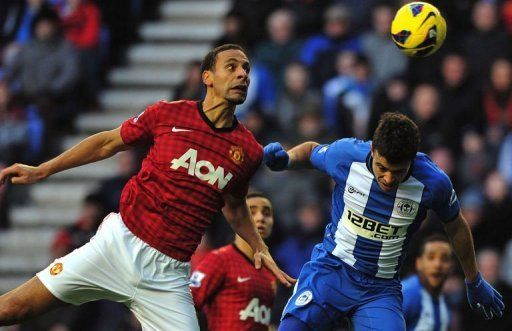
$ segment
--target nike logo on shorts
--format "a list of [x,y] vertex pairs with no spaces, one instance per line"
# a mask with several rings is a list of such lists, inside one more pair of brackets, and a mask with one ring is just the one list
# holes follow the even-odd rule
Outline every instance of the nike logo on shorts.
[[240,283],[245,282],[251,279],[251,277],[242,277],[238,276],[237,281]]

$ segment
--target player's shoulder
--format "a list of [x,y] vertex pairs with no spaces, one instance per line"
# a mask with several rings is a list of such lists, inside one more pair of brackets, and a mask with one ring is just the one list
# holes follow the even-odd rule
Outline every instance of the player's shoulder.
[[229,256],[232,254],[231,251],[230,246],[232,245],[228,245],[213,250],[206,254],[202,261],[203,262],[211,264],[214,263],[218,264],[223,263],[228,260],[229,260]]
[[187,100],[179,100],[173,101],[163,100],[159,100],[153,105],[160,109],[170,111],[168,110],[177,111],[181,111],[185,110],[186,111],[192,109],[197,109],[197,101]]
[[351,163],[352,162],[364,162],[369,153],[371,149],[371,144],[369,141],[365,141],[354,138],[343,138],[333,142],[329,145],[322,146],[318,151],[319,153],[326,152],[329,150],[329,154],[333,155],[333,157],[336,157],[345,162]]
[[263,152],[263,148],[259,142],[257,140],[251,131],[244,126],[241,122],[237,120],[238,121],[237,126],[237,131],[238,131],[241,138],[241,142],[245,145],[244,147],[248,149],[253,153],[255,153],[262,156]]
[[174,114],[177,112],[184,112],[189,111],[197,107],[197,103],[194,101],[186,100],[170,101],[164,100],[160,100],[156,102],[147,106],[143,113],[151,113],[153,116],[170,118],[166,116],[171,112]]
[[418,276],[416,275],[412,275],[402,280],[402,291],[404,295],[411,295],[415,293],[419,293],[420,292],[422,287]]
[[451,181],[447,174],[441,169],[431,160],[429,156],[423,153],[418,153],[414,161],[412,176],[416,178],[431,190],[435,191],[440,190],[445,190],[450,189],[451,191],[452,186]]

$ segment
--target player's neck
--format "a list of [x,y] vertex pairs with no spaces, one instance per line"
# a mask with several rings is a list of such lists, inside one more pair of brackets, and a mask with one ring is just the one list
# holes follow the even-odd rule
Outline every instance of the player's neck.
[[423,275],[419,274],[418,276],[421,284],[422,286],[432,297],[437,298],[439,297],[442,291],[442,286],[435,288],[429,285],[428,281]]
[[218,98],[214,96],[209,96],[208,93],[202,104],[202,110],[211,123],[217,128],[227,128],[232,127],[235,120],[234,114],[236,106],[229,103],[224,99]]
[[234,244],[244,255],[252,261],[253,261],[254,257],[254,254],[252,249],[248,243],[239,236],[237,234],[235,237]]

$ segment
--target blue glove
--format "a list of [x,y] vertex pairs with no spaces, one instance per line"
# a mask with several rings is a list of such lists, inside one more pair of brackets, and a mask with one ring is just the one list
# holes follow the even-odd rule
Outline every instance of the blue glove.
[[503,302],[502,295],[497,291],[486,281],[482,277],[479,272],[476,279],[474,282],[470,283],[466,281],[467,296],[469,304],[472,309],[481,309],[486,319],[492,319],[493,316],[502,317],[505,306]]
[[267,167],[274,171],[280,171],[284,170],[288,167],[289,163],[289,156],[280,143],[276,142],[273,142],[264,147],[264,151],[263,160]]

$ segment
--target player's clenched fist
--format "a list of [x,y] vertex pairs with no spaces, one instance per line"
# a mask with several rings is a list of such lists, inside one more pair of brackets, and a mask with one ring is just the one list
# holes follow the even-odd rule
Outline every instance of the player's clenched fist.
[[491,319],[495,316],[502,317],[505,306],[502,300],[502,295],[497,291],[486,281],[482,277],[479,273],[475,281],[471,283],[466,282],[468,301],[472,309],[482,309],[486,319]]
[[10,183],[17,184],[29,184],[37,182],[45,178],[46,176],[40,168],[17,163],[11,166],[0,171],[0,184],[5,184],[10,177]]
[[287,152],[286,152],[281,144],[277,142],[273,142],[264,147],[264,152],[263,161],[271,170],[276,171],[280,171],[284,170],[288,167],[289,163],[289,156]]

